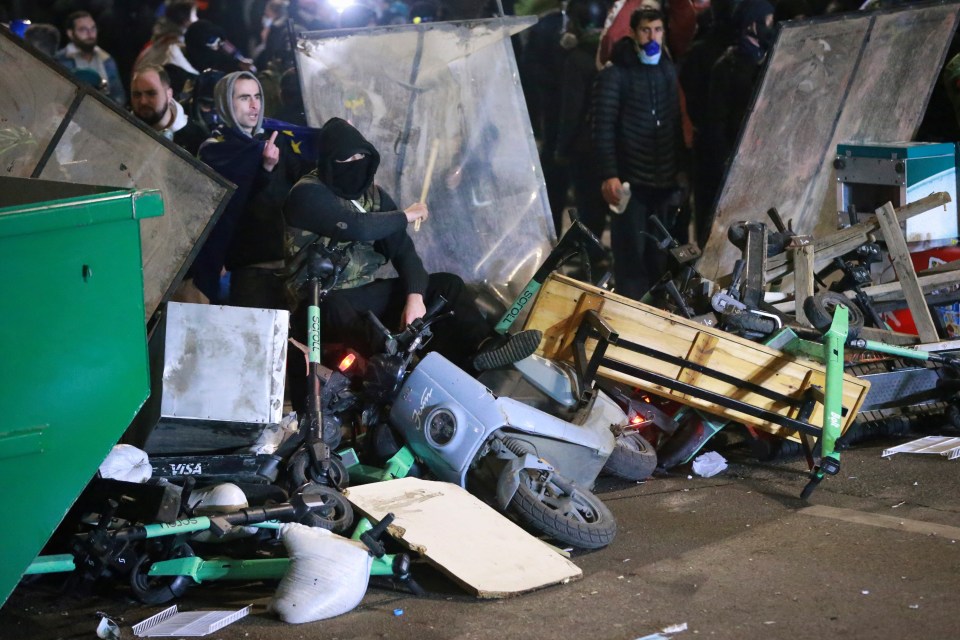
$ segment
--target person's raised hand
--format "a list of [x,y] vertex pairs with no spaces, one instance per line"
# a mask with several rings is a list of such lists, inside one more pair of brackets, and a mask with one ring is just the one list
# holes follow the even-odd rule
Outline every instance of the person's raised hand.
[[280,152],[279,147],[274,144],[278,134],[278,131],[274,131],[269,139],[265,143],[262,154],[262,167],[269,172],[275,168],[279,161]]
[[404,211],[408,223],[414,222],[427,219],[429,215],[428,209],[424,203],[416,203],[406,208]]

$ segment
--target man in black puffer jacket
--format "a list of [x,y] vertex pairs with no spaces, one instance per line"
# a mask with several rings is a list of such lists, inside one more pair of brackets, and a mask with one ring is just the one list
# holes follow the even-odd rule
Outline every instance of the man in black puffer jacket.
[[601,176],[603,197],[608,204],[616,206],[623,194],[623,183],[630,183],[631,196],[624,213],[611,215],[611,247],[613,252],[615,285],[617,293],[639,300],[664,272],[666,259],[651,236],[647,236],[649,215],[655,214],[670,228],[684,194],[680,186],[687,179],[681,174],[684,153],[677,74],[673,64],[662,52],[664,21],[662,13],[651,9],[639,9],[631,17],[632,37],[625,37],[614,46],[611,61],[600,73],[594,95],[594,144]]

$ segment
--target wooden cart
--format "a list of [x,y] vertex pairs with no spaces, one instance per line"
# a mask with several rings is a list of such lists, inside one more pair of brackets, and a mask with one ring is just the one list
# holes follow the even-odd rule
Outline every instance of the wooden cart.
[[[600,376],[638,387],[650,393],[669,398],[705,412],[749,425],[779,436],[799,440],[798,430],[788,427],[791,419],[818,426],[823,420],[822,390],[825,382],[825,368],[819,363],[789,355],[774,349],[566,277],[553,273],[540,291],[526,321],[526,328],[544,331],[539,353],[547,357],[572,361],[574,337],[587,311],[594,310],[619,336],[619,344],[607,347],[605,357],[653,374],[642,378],[602,364],[598,372]],[[869,388],[869,383],[845,373],[843,389],[843,432],[852,424]],[[695,387],[702,395],[734,399],[748,406],[750,414],[720,404],[652,382],[648,379],[657,375]],[[800,413],[803,400],[815,398],[812,413],[805,421]],[[597,341],[588,341],[585,354],[589,357]],[[627,347],[631,343],[647,354]]]

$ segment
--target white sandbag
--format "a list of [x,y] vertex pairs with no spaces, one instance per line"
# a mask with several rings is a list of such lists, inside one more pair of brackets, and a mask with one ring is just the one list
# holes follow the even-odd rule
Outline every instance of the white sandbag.
[[152,467],[146,452],[136,447],[126,444],[119,444],[114,446],[99,468],[100,473],[103,478],[132,482],[143,483],[150,479],[152,475]]
[[286,623],[304,623],[333,617],[350,611],[360,603],[366,591],[373,558],[362,543],[348,539],[321,528],[289,523],[281,527],[281,534],[291,562],[275,593],[271,608]]

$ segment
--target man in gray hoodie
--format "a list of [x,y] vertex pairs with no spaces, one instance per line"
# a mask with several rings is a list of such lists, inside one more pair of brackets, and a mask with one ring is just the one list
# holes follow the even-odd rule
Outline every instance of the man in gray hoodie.
[[[194,264],[195,284],[213,301],[239,306],[287,309],[284,266],[285,252],[285,225],[282,213],[282,206],[287,194],[300,177],[311,169],[291,145],[290,138],[275,131],[268,136],[263,129],[263,97],[260,83],[251,72],[242,71],[226,74],[214,88],[215,107],[222,123],[200,147],[199,158],[238,187]],[[218,294],[218,281],[223,266],[231,273],[229,295],[225,301]]]

